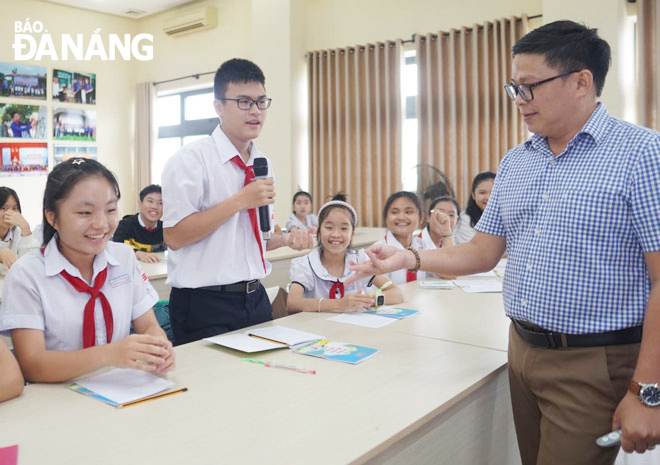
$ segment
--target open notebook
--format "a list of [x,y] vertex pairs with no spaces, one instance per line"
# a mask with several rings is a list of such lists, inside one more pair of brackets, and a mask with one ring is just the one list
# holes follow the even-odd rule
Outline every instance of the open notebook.
[[79,380],[66,386],[70,389],[118,408],[126,406],[145,400],[185,391],[187,388],[171,390],[176,384],[167,379],[140,370],[117,368],[102,374]]
[[234,334],[220,335],[203,339],[209,342],[244,352],[249,353],[275,349],[286,348],[321,339],[323,336],[276,325],[262,328],[254,328],[239,334]]

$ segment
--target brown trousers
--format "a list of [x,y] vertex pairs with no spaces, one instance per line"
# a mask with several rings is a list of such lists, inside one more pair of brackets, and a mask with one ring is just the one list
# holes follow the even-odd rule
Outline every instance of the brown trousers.
[[519,335],[512,323],[509,333],[509,377],[514,420],[523,465],[612,465],[615,461],[619,448],[601,448],[596,445],[596,438],[610,431],[614,411],[625,394],[634,370],[639,351],[639,344],[577,348],[548,349],[529,346]]

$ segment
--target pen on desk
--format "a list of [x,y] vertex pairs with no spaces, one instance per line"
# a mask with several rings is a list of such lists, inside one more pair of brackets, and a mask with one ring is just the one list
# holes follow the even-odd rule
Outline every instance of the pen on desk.
[[280,344],[288,347],[288,344],[287,344],[283,342],[271,339],[261,336],[259,336],[255,334],[250,334],[249,332],[248,336],[256,338],[270,342]]
[[189,389],[186,387],[180,389],[159,394],[149,397],[125,403],[118,406],[117,408],[121,408],[135,405],[156,399],[158,399],[187,391]]
[[374,295],[380,293],[392,284],[392,280],[388,281],[379,288],[371,292],[370,295]]
[[307,374],[316,374],[316,370],[312,370],[301,367],[294,366],[292,365],[278,364],[250,358],[242,358],[241,360],[252,363],[260,364],[266,367],[277,368],[289,370]]

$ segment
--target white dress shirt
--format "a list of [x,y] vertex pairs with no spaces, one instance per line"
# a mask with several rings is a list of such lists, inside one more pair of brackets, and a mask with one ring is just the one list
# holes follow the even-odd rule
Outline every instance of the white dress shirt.
[[[7,332],[12,329],[25,328],[44,331],[46,350],[79,350],[83,348],[83,321],[84,309],[91,296],[86,292],[79,292],[59,273],[64,269],[72,276],[83,279],[80,271],[61,254],[53,237],[46,247],[43,254],[38,252],[28,254],[11,267],[4,282],[2,304],[0,311],[0,331]],[[101,290],[111,305],[113,316],[113,329],[112,342],[118,341],[129,335],[131,322],[144,314],[158,301],[158,296],[140,267],[131,248],[124,244],[109,242],[104,251],[94,258],[93,269],[92,286],[97,274],[107,267],[107,278]],[[100,298],[96,298],[94,312],[96,345],[106,344],[106,330]]]
[[[195,141],[181,148],[167,163],[162,174],[163,218],[163,228],[173,227],[191,214],[207,210],[241,191],[244,186],[245,172],[230,160],[239,153],[218,125],[210,137]],[[199,241],[176,250],[169,249],[167,285],[178,288],[197,288],[205,286],[220,285],[255,279],[262,279],[271,272],[271,264],[265,260],[265,270],[247,210],[242,210],[225,221],[221,226]],[[265,156],[251,142],[250,147],[250,157],[246,165],[253,165],[254,159]],[[269,205],[272,232],[274,229],[273,205]],[[272,165],[268,162],[268,176],[273,177]],[[262,239],[262,247],[265,254],[267,242]]]

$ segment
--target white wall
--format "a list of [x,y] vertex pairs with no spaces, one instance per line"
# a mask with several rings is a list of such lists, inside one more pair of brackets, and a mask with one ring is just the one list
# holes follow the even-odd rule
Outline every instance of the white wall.
[[[97,105],[83,107],[97,110],[97,140],[99,160],[111,169],[118,178],[122,195],[119,207],[121,213],[129,213],[134,207],[136,192],[133,187],[131,159],[134,155],[134,118],[135,72],[137,61],[102,61],[98,56],[89,61],[63,60],[54,61],[48,55],[39,61],[22,61],[17,63],[48,67],[48,100],[10,99],[18,103],[44,106],[50,100],[52,68],[97,73]],[[135,35],[136,21],[124,18],[32,0],[3,1],[0,34],[0,62],[14,62],[14,51],[11,46],[14,41],[14,21],[41,21],[51,36],[58,52],[61,34],[83,34],[87,46],[94,30],[99,28],[107,50],[107,35],[111,33]],[[0,177],[0,184],[14,188],[19,195],[24,213],[32,227],[41,222],[41,208],[46,175],[19,177]],[[52,163],[52,110],[49,110],[49,149]],[[57,103],[48,106],[66,106],[74,108],[84,108],[80,105]],[[39,41],[39,34],[34,34]]]

